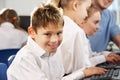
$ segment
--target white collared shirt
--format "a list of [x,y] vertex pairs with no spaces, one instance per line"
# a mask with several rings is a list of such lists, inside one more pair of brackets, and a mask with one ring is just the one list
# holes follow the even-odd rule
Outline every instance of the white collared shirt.
[[[90,47],[89,40],[87,38],[85,33],[73,20],[66,16],[64,16],[64,21],[63,36],[63,40],[61,45],[60,48],[62,52],[64,65],[65,71],[67,74],[78,70],[79,70],[80,73],[80,70],[78,69],[84,68],[88,66],[92,66],[102,62],[105,62],[105,56],[103,55],[95,56],[93,52],[92,52]],[[81,76],[79,73],[78,77],[79,75],[79,78],[83,78],[84,77],[84,73],[83,75],[82,71],[81,69]],[[96,57],[93,57],[94,56]]]
[[23,45],[23,43],[24,45],[27,40],[28,35],[26,31],[25,33],[25,31],[14,28],[14,25],[8,22],[5,22],[1,24],[0,27],[0,49],[4,49],[17,48],[21,48]]
[[29,36],[27,45],[22,48],[17,54],[14,60],[8,69],[7,73],[8,79],[9,80],[61,80],[64,74],[64,71],[62,63],[59,58],[60,58],[62,57],[58,54],[51,55],[38,46]]
[[[75,79],[79,78],[76,73],[77,73],[79,72],[74,72],[74,76],[73,74],[68,75],[64,77],[63,77],[65,73],[64,70],[63,66],[61,53],[58,51],[53,55],[51,55],[44,50],[40,47],[29,37],[28,40],[27,45],[22,48],[17,54],[15,58],[10,66],[7,71],[7,74],[8,80],[77,80]],[[79,73],[81,73],[80,71]]]

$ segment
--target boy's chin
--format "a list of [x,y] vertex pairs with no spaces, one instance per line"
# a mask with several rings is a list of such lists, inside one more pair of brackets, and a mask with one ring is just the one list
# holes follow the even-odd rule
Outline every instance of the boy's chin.
[[48,52],[54,54],[55,53],[57,49],[53,50],[51,50]]

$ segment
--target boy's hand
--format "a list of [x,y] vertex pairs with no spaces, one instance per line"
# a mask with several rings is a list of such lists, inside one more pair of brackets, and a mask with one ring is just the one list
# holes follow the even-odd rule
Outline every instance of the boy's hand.
[[83,72],[84,72],[85,76],[85,77],[89,77],[95,75],[103,74],[107,72],[107,70],[103,68],[97,67],[87,67],[89,68],[85,68]]
[[116,63],[120,62],[120,56],[114,53],[110,53],[106,58],[106,62],[115,64]]

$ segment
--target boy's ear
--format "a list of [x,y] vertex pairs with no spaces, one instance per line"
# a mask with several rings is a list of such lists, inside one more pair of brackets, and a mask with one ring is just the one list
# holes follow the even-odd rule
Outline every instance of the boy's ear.
[[76,0],[74,2],[73,0],[72,6],[73,10],[76,10],[78,5],[78,1]]
[[86,24],[86,21],[85,20],[83,21],[79,24],[82,29]]
[[28,27],[28,32],[31,37],[34,38],[35,34],[36,34],[33,28],[31,27],[32,26]]

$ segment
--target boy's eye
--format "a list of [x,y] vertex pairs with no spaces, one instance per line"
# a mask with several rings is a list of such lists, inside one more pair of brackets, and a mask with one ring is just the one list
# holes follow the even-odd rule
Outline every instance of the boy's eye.
[[58,32],[57,35],[61,35],[62,34],[62,30],[61,32]]
[[44,35],[48,36],[52,35],[50,33],[45,33]]
[[99,22],[100,21],[95,21],[95,24],[98,24]]

